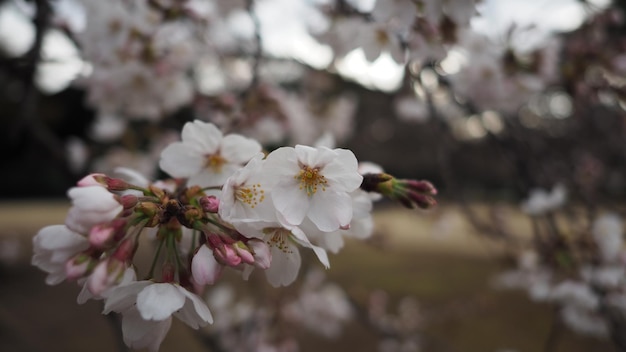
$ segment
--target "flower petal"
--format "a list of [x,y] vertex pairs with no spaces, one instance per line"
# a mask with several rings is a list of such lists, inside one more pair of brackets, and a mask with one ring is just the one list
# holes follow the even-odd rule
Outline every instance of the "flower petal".
[[262,148],[260,144],[255,140],[236,134],[232,134],[224,137],[222,141],[221,150],[221,154],[229,163],[240,164],[248,163],[257,153],[261,152]]
[[175,142],[166,147],[161,154],[159,165],[162,170],[174,177],[189,177],[196,174],[203,169],[205,161],[205,156],[200,151],[181,142]]
[[193,122],[189,122],[184,125],[181,135],[182,141],[186,144],[188,144],[200,152],[207,154],[211,154],[216,152],[222,140],[223,134],[214,124],[205,122],[198,120],[194,120]]
[[311,198],[311,204],[307,214],[308,218],[322,231],[327,232],[338,230],[340,227],[349,225],[352,218],[352,201],[350,197],[347,193],[340,193],[327,191],[325,192],[318,192],[315,196]]
[[180,293],[175,285],[167,283],[155,283],[144,288],[137,296],[137,307],[143,319],[148,320],[162,320],[166,319],[183,306],[185,301],[185,296]]
[[271,195],[272,201],[276,209],[290,225],[299,225],[303,220],[305,218],[310,205],[310,201],[305,190],[300,189],[298,185],[295,183],[290,185],[280,184],[278,185],[272,190]]
[[199,297],[191,292],[180,286],[177,286],[180,292],[189,299],[185,303],[182,309],[173,314],[178,318],[194,329],[213,323],[213,318],[211,313],[205,302]]
[[281,250],[274,246],[271,247],[272,259],[271,267],[266,270],[266,276],[269,282],[273,287],[286,286],[294,282],[297,277],[299,269],[301,265],[301,257],[298,248],[294,244],[289,241],[285,241],[286,245],[285,250]]
[[141,349],[146,348],[150,351],[158,351],[160,346],[171,326],[171,318],[159,321],[147,321],[143,319],[137,309],[133,308],[124,312],[122,319],[122,328],[124,343],[128,346],[134,349]]

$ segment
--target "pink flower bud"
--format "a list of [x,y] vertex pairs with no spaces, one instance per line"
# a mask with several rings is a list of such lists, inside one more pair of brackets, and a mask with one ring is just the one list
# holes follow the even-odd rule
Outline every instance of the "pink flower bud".
[[126,266],[121,262],[112,258],[108,258],[97,265],[87,281],[87,288],[94,296],[99,296],[106,290],[118,282],[123,276]]
[[132,238],[128,238],[121,243],[111,257],[121,262],[126,262],[132,260],[133,257],[137,248],[137,243]]
[[205,196],[207,197],[202,197],[200,200],[200,204],[202,208],[205,212],[213,213],[217,213],[219,209],[219,203],[220,203],[219,199],[214,196]]
[[232,246],[235,250],[237,254],[241,259],[241,261],[247,264],[253,264],[255,261],[254,257],[249,248],[243,242],[239,241],[232,245]]
[[221,246],[223,247],[214,249],[213,253],[217,261],[223,265],[233,266],[237,266],[242,263],[242,258],[238,255],[237,251],[233,247],[235,246]]
[[77,184],[79,187],[92,186],[105,186],[106,184],[104,180],[106,176],[104,174],[100,173],[93,173],[84,177],[80,180],[79,180]]
[[134,195],[125,195],[120,197],[119,200],[120,204],[122,204],[123,208],[126,209],[130,209],[136,206],[138,202],[138,197]]
[[74,280],[79,278],[85,275],[89,268],[91,261],[89,256],[83,253],[80,253],[66,262],[65,268],[66,276],[68,280]]
[[270,266],[272,258],[270,248],[264,241],[256,239],[252,239],[247,242],[248,247],[252,250],[254,258],[254,265],[262,269],[268,269]]
[[106,186],[108,190],[113,191],[124,191],[132,188],[132,185],[121,179],[115,178],[106,177]]
[[191,267],[192,277],[194,282],[200,285],[214,284],[221,274],[223,266],[217,262],[213,254],[213,251],[207,246],[201,246],[192,259]]
[[88,236],[90,244],[94,247],[98,248],[102,248],[113,238],[114,230],[110,225],[106,224],[107,225],[97,225],[91,228],[89,232],[89,236]]

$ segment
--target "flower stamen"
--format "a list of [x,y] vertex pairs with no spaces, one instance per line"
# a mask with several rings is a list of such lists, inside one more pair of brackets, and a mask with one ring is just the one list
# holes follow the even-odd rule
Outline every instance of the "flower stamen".
[[208,155],[206,158],[206,162],[205,166],[208,168],[212,169],[213,171],[217,173],[221,173],[222,169],[222,166],[227,163],[227,160],[221,156],[218,151],[218,153]]
[[236,199],[248,205],[253,208],[265,200],[265,191],[261,188],[261,184],[254,184],[250,187],[238,187],[235,192]]
[[309,197],[313,195],[317,192],[320,187],[322,191],[325,191],[327,186],[328,186],[328,182],[324,176],[320,172],[320,168],[311,168],[307,166],[303,166],[297,175],[294,176],[294,178],[299,180],[300,184],[298,189],[305,190]]

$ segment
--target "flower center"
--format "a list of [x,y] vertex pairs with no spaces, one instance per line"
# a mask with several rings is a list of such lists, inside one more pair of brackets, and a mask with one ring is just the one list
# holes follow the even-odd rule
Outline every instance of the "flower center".
[[325,191],[327,186],[328,186],[328,182],[324,176],[320,172],[320,168],[311,168],[307,166],[303,166],[299,172],[294,178],[298,180],[300,184],[298,189],[305,190],[308,196],[311,196],[317,192],[320,187],[322,191]]
[[218,153],[212,154],[207,156],[206,159],[206,167],[211,169],[216,173],[221,173],[223,164],[226,164],[227,160],[221,156],[218,151]]
[[248,205],[253,208],[260,203],[264,201],[265,197],[264,191],[261,187],[261,184],[254,184],[250,187],[246,187],[242,186],[237,188],[235,192],[236,199]]
[[291,233],[290,231],[283,228],[267,228],[262,231],[266,234],[270,234],[271,232],[271,237],[266,241],[269,247],[273,247],[272,246],[287,254],[294,252],[287,243],[288,237]]

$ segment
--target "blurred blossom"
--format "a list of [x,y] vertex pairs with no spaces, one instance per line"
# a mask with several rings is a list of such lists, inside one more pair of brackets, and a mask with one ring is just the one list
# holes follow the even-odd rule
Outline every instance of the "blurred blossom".
[[563,184],[556,184],[549,193],[542,189],[538,188],[531,190],[528,199],[521,203],[521,207],[524,212],[531,215],[541,215],[554,210],[564,205],[567,199],[567,190]]

